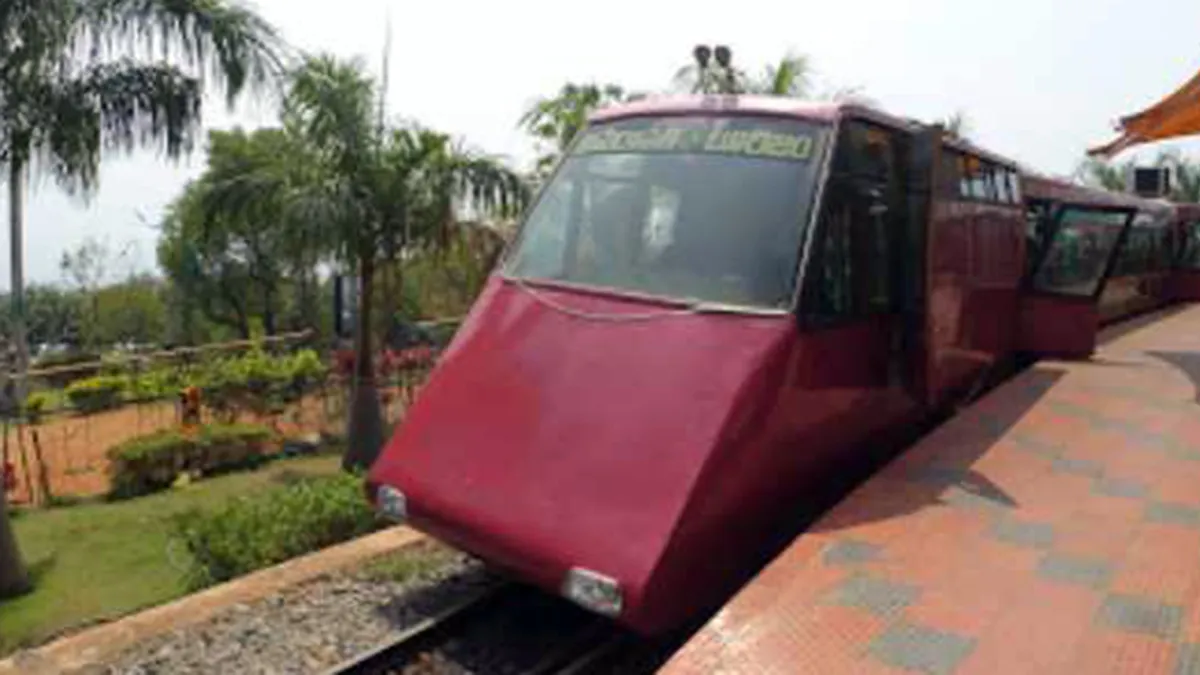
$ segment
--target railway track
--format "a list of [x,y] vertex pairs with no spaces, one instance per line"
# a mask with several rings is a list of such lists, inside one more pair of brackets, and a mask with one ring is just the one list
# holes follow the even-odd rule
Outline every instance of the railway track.
[[474,591],[397,635],[392,639],[327,670],[325,675],[370,675],[395,673],[409,675],[454,675],[499,673],[518,675],[587,675],[626,671],[612,669],[614,662],[626,656],[639,642],[635,637],[606,620],[534,589],[513,583],[498,583]]

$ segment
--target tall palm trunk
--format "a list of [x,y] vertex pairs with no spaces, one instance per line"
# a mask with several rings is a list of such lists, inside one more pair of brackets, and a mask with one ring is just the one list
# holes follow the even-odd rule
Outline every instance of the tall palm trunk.
[[351,405],[347,433],[347,446],[343,460],[343,468],[347,470],[369,468],[378,456],[383,443],[383,420],[373,364],[372,318],[375,266],[374,251],[368,248],[360,252],[359,283],[359,309],[355,340],[356,364],[351,395]]
[[[16,348],[18,380],[13,390],[17,401],[22,403],[25,389],[24,375],[26,371],[28,354],[25,339],[24,290],[23,285],[23,244],[22,240],[24,187],[24,164],[18,159],[13,159],[9,168],[10,231],[11,267],[11,293],[13,338]],[[0,598],[9,597],[27,591],[30,585],[29,578],[8,518],[5,490],[0,484]]]

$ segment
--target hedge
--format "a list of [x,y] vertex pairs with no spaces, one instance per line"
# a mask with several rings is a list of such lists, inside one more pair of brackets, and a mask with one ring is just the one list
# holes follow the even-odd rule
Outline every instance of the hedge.
[[132,438],[108,450],[111,483],[110,494],[113,498],[126,498],[143,495],[170,487],[184,473],[206,475],[255,465],[265,458],[266,445],[273,433],[267,426],[250,424],[206,425],[189,434],[174,428]]
[[259,494],[234,499],[216,511],[193,510],[175,517],[175,530],[192,558],[187,582],[194,590],[242,575],[324,547],[366,534],[384,525],[374,514],[363,494],[362,479],[348,473],[329,476],[296,478],[290,485]]
[[[160,366],[138,373],[98,375],[73,382],[65,392],[73,408],[82,413],[89,414],[116,407],[124,403],[159,400],[175,397],[183,387],[196,386],[202,390],[206,402],[220,412],[233,412],[241,408],[255,408],[259,413],[297,399],[325,378],[328,369],[315,350],[307,349],[288,355],[274,356],[257,349],[236,357],[222,358],[200,364],[178,367]],[[36,406],[36,412],[48,412],[45,400],[27,400],[27,406]]]
[[123,393],[127,386],[125,379],[119,376],[103,375],[75,381],[66,388],[65,392],[73,407],[83,413],[87,414],[109,409],[116,407],[122,403]]

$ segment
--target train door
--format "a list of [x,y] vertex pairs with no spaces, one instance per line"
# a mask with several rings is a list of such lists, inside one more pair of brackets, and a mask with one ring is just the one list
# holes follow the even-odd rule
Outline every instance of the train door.
[[919,227],[914,228],[912,195],[906,184],[912,144],[907,134],[862,120],[848,120],[842,125],[810,251],[802,307],[802,320],[811,336],[829,341],[820,369],[827,385],[865,389],[911,389],[914,383],[909,354],[913,346],[911,319],[906,312],[918,270],[911,259],[920,246]]

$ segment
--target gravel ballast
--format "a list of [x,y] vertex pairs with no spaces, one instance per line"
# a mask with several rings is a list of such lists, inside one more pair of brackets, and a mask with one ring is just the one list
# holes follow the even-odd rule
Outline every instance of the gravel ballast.
[[320,672],[374,646],[451,603],[463,594],[491,581],[487,572],[471,558],[427,542],[353,571],[317,578],[255,603],[234,605],[209,621],[151,639],[124,652],[107,665],[92,667],[82,672],[133,675],[190,673],[301,674]]

